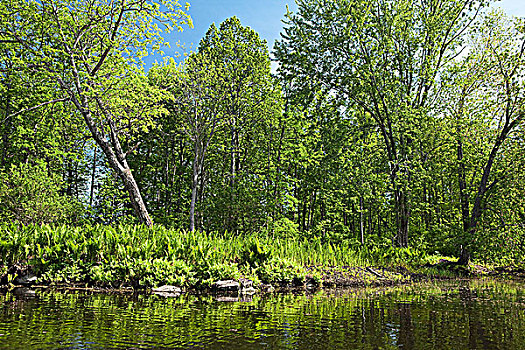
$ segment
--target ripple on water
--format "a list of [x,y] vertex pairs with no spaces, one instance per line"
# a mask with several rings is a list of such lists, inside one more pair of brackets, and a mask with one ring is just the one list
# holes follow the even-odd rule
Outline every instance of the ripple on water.
[[420,285],[378,290],[352,290],[299,295],[283,295],[255,296],[248,302],[220,302],[211,297],[184,296],[172,299],[164,299],[152,296],[129,296],[93,295],[82,293],[54,293],[38,292],[30,297],[12,294],[0,295],[0,348],[21,349],[295,349],[521,349],[525,343],[524,285],[518,284],[507,284],[473,282],[459,286],[445,283]]

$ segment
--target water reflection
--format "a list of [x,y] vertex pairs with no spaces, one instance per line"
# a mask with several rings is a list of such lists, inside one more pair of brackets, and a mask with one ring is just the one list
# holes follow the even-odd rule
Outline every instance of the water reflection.
[[153,296],[127,296],[93,295],[82,293],[55,293],[19,291],[0,296],[0,348],[19,349],[202,349],[520,349],[525,348],[523,284],[475,281],[468,283],[445,283],[416,285],[384,290],[346,290],[322,291],[317,293],[283,294],[245,298],[205,296],[186,296],[170,299]]

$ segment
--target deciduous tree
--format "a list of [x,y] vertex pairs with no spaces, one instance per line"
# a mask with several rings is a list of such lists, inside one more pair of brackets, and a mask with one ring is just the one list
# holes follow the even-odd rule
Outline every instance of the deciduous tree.
[[355,114],[372,119],[384,145],[388,162],[391,195],[395,208],[398,244],[404,247],[408,245],[412,190],[411,186],[415,173],[414,163],[421,162],[420,155],[425,153],[419,141],[428,131],[426,127],[440,82],[439,78],[444,69],[458,53],[462,43],[462,36],[484,3],[473,0],[440,0],[436,1],[388,0],[344,0],[340,1],[322,0],[298,0],[298,13],[288,13],[283,39],[276,44],[276,55],[280,63],[280,74],[298,91],[322,88],[343,101],[347,101],[347,108],[359,108],[361,113]]
[[[6,76],[19,69],[43,76],[40,80],[56,91],[54,98],[29,108],[35,108],[60,101],[72,104],[82,117],[89,132],[106,157],[108,163],[124,184],[137,217],[143,224],[152,225],[151,220],[127,160],[128,155],[133,152],[139,140],[138,136],[152,127],[152,115],[158,112],[157,107],[162,94],[149,84],[141,69],[141,59],[149,49],[159,49],[165,42],[161,34],[174,28],[181,29],[184,24],[191,24],[191,20],[177,0],[122,0],[118,1],[104,0],[83,0],[71,2],[60,0],[31,1],[13,0],[2,4],[0,15],[0,41],[11,46],[14,52],[13,64],[2,73]],[[10,108],[7,117],[21,112]]]
[[522,20],[516,18],[512,20],[505,17],[499,12],[491,12],[470,32],[470,50],[467,56],[460,60],[452,70],[454,77],[447,100],[450,104],[450,115],[456,150],[457,172],[463,229],[463,246],[459,263],[464,265],[469,262],[472,246],[486,203],[488,194],[505,181],[505,170],[497,163],[505,163],[505,159],[501,158],[509,136],[524,125],[525,117],[525,89],[523,81],[525,74],[525,34]]

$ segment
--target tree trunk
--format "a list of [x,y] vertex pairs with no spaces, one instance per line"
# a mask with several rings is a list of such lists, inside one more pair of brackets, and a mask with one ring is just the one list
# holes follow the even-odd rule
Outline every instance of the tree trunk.
[[[126,160],[127,154],[123,152],[115,131],[115,126],[112,119],[108,118],[108,122],[110,131],[111,139],[109,140],[100,133],[88,109],[80,107],[85,121],[88,126],[95,141],[99,145],[107,159],[110,166],[116,173],[122,181],[125,188],[128,192],[131,204],[140,223],[150,227],[154,224],[148,212],[137,184]],[[79,103],[74,98],[75,104]]]
[[[460,191],[463,191],[460,195],[462,203],[462,214],[464,235],[463,239],[464,243],[461,248],[458,263],[460,265],[468,265],[470,258],[470,247],[476,232],[479,220],[482,214],[482,207],[481,207],[484,196],[493,184],[489,186],[488,183],[489,178],[494,161],[502,144],[508,132],[505,127],[497,139],[492,149],[486,164],[483,169],[482,177],[478,187],[472,210],[469,214],[469,209],[468,196],[466,192],[465,176],[464,171],[460,175]],[[458,160],[462,159],[460,155],[461,148],[458,146]],[[460,161],[460,172],[462,165]]]
[[302,225],[302,230],[303,232],[307,230],[306,223],[307,225],[307,219],[306,221],[307,215],[308,206],[307,202],[308,200],[307,191],[304,191],[303,204],[301,221]]
[[125,187],[128,192],[132,206],[139,221],[147,226],[151,227],[153,224],[151,217],[150,217],[145,204],[143,200],[138,186],[135,180],[129,167],[127,167],[118,173],[119,176],[123,182]]
[[[195,208],[197,192],[197,187],[195,183],[192,186],[191,202],[190,207],[190,232],[196,231],[195,230]],[[195,177],[194,180],[195,182]]]
[[91,209],[93,205],[94,193],[94,189],[96,173],[97,152],[97,150],[98,149],[94,148],[93,153],[93,157],[92,170],[91,179],[90,196],[89,205]]
[[363,197],[361,196],[360,195],[359,202],[360,208],[359,206],[360,212],[360,232],[361,244],[364,245],[364,212]]
[[465,246],[461,246],[460,248],[460,252],[458,262],[457,260],[457,265],[466,266],[469,264],[470,258],[470,253],[469,248]]
[[239,146],[238,134],[236,130],[236,120],[234,119],[232,123],[231,130],[231,153],[230,176],[230,200],[229,207],[227,215],[227,223],[226,227],[228,231],[232,232],[236,232],[238,224],[237,221],[237,202],[236,179],[238,166],[237,168],[239,154],[238,150]]
[[192,188],[190,208],[190,230],[192,233],[195,229],[195,208],[197,192],[198,181],[199,163],[198,141],[196,141],[194,159],[192,169],[193,169],[192,178]]
[[368,233],[369,237],[371,237],[374,231],[374,227],[372,209],[372,205],[370,204],[368,212]]
[[2,168],[6,165],[7,161],[7,154],[9,147],[9,138],[11,125],[10,110],[11,93],[10,92],[10,84],[6,82],[6,93],[7,97],[5,101],[6,105],[5,106],[5,113],[6,119],[3,126],[2,135],[2,153],[0,161],[0,168]]
[[458,124],[456,132],[457,132],[457,150],[458,172],[458,182],[460,193],[460,201],[463,229],[464,234],[470,232],[470,219],[469,196],[467,187],[465,166],[463,160],[464,157],[463,152],[463,144],[461,134],[461,130]]
[[308,224],[307,229],[308,231],[312,228],[314,224],[315,214],[315,208],[317,200],[317,190],[314,190],[311,199],[310,206],[308,214]]
[[397,234],[397,242],[399,246],[404,248],[408,247],[409,221],[410,216],[410,212],[404,191],[400,189],[401,190],[396,191],[396,208]]
[[464,266],[468,265],[470,260],[469,239],[475,231],[475,227],[471,227],[471,221],[469,200],[469,196],[467,187],[465,167],[463,161],[463,143],[461,137],[461,131],[458,125],[457,134],[458,132],[457,147],[458,174],[458,178],[460,205],[464,237],[462,237],[463,243],[460,248],[459,258],[457,264]]

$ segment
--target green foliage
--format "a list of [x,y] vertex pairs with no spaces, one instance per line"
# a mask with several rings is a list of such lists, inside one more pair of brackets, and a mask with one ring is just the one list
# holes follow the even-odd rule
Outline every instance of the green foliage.
[[[1,95],[8,94],[6,113],[2,120],[13,126],[13,118],[23,113],[60,102],[64,103],[82,117],[83,130],[87,130],[106,157],[108,166],[118,175],[128,193],[128,197],[139,221],[149,225],[153,224],[126,159],[138,146],[141,137],[154,127],[153,117],[164,112],[160,103],[164,96],[163,91],[150,84],[144,73],[142,59],[151,51],[158,51],[168,44],[161,34],[175,29],[182,30],[183,25],[193,25],[187,12],[189,5],[182,6],[177,0],[145,0],[139,4],[123,1],[116,3],[112,1],[102,0],[94,2],[81,0],[72,2],[60,0],[28,1],[15,0],[0,6],[0,41],[9,45],[9,54],[0,54],[0,63],[7,86],[28,77],[33,82],[44,87],[45,96],[37,95],[43,102],[35,105],[31,102],[26,105],[20,101],[10,102],[13,92],[10,88],[0,90]],[[3,146],[9,146],[4,135],[10,130],[3,130]],[[4,164],[5,153],[1,160],[0,167]]]
[[260,277],[263,282],[271,282],[273,281],[289,283],[294,281],[303,282],[306,276],[306,270],[304,266],[299,264],[295,261],[290,259],[275,256],[265,262],[257,269]]
[[132,224],[137,224],[137,219],[133,215],[133,211],[129,203],[128,195],[122,185],[119,181],[115,173],[111,171],[107,171],[106,173],[102,174],[98,180],[96,193],[91,210],[92,219],[97,222],[107,224],[119,223],[123,224],[127,223]]
[[249,242],[244,249],[240,252],[240,256],[241,262],[247,262],[250,266],[255,267],[260,265],[264,263],[268,258],[271,254],[271,252],[267,250],[267,247],[262,246],[259,239],[255,238]]
[[271,235],[280,239],[284,239],[289,238],[291,239],[300,235],[301,234],[299,230],[299,225],[291,220],[285,217],[275,220],[269,220],[268,225],[267,234]]
[[120,225],[115,227],[102,225],[73,227],[69,226],[31,225],[1,224],[0,229],[0,265],[7,266],[26,260],[42,282],[79,282],[97,285],[114,285],[120,283],[136,287],[151,287],[168,283],[187,287],[208,286],[218,280],[245,277],[255,281],[278,282],[304,281],[308,273],[319,278],[317,271],[308,271],[307,266],[360,266],[372,263],[400,263],[415,254],[407,249],[392,255],[378,257],[375,251],[359,250],[354,246],[342,243],[338,245],[300,238],[282,239],[251,234],[244,237],[228,234],[180,231],[159,226],[149,228],[142,226]]
[[[149,221],[141,194],[157,222],[177,230],[188,227],[208,233],[183,234],[192,244],[181,243],[169,260],[121,246],[115,253],[122,261],[109,262],[86,254],[68,262],[69,270],[51,269],[49,253],[37,264],[49,279],[85,278],[102,283],[119,280],[132,284],[152,285],[173,275],[181,283],[207,283],[226,276],[258,275],[262,265],[275,272],[290,266],[355,264],[420,264],[428,253],[457,254],[461,247],[469,249],[473,258],[517,265],[524,254],[525,191],[524,70],[523,20],[506,18],[501,12],[482,13],[487,1],[299,0],[297,13],[287,13],[283,39],[276,44],[275,56],[279,62],[278,77],[271,74],[267,43],[235,16],[209,28],[195,52],[180,63],[168,58],[145,73],[142,58],[166,44],[162,32],[192,24],[186,9],[176,0],[147,0],[137,7],[128,2],[96,1],[96,6],[84,0],[71,3],[61,0],[30,1],[14,0],[0,4],[0,102],[0,221],[26,224],[75,222],[81,214],[79,202],[90,202],[89,219],[109,225]],[[59,256],[70,253],[60,244],[52,249]],[[143,244],[125,232],[126,244]],[[76,267],[84,259],[94,265]],[[48,168],[27,166],[43,162]]]
[[[209,147],[205,174],[209,174],[201,206],[203,226],[213,230],[227,230],[233,232],[244,232],[253,230],[265,223],[267,214],[275,206],[274,163],[276,155],[273,149],[275,145],[272,141],[277,120],[281,113],[281,100],[279,84],[271,74],[270,67],[270,57],[267,45],[252,28],[243,26],[237,17],[225,19],[218,28],[212,25],[200,43],[195,59],[196,63],[203,62],[218,72],[220,79],[212,76],[208,83],[215,89],[214,98],[218,103],[210,111],[218,122],[214,138]],[[196,66],[190,59],[189,68]]]
[[64,185],[58,176],[50,172],[44,164],[31,165],[27,164],[21,164],[17,166],[13,165],[8,171],[0,173],[0,221],[15,221],[25,225],[41,223],[74,223],[81,219],[83,214],[83,205],[70,196],[62,194]]

